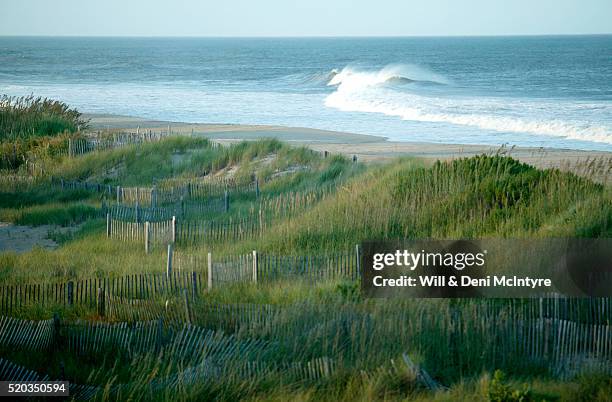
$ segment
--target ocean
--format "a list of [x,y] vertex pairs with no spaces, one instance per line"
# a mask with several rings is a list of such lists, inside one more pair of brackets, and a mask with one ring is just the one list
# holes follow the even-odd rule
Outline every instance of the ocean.
[[612,35],[598,36],[349,38],[70,38],[0,37],[0,93],[12,95],[34,94],[60,99],[84,112],[129,115],[161,120],[212,123],[266,124],[316,128],[384,136],[393,140],[567,148],[612,151]]

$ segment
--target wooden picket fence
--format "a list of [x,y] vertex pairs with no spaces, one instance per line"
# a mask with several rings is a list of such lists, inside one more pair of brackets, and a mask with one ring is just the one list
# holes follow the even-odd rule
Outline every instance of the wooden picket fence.
[[64,307],[81,306],[93,308],[101,315],[105,314],[110,300],[114,298],[136,300],[149,300],[176,295],[187,289],[192,293],[202,294],[207,288],[207,281],[206,272],[177,272],[169,274],[160,272],[156,273],[137,274],[108,278],[100,278],[73,280],[64,282],[28,284],[0,285],[0,312],[7,313],[17,312],[24,308],[33,307],[49,307],[60,306]]
[[187,179],[174,179],[167,181],[163,181],[151,187],[130,187],[118,186],[115,188],[117,204],[138,204],[142,206],[157,206],[170,203],[184,202],[189,200],[198,201],[207,201],[211,198],[216,198],[227,197],[231,195],[252,193],[259,196],[259,188],[257,182],[252,182],[242,183],[229,178],[221,178],[219,179],[206,179],[202,181],[194,181]]
[[10,192],[25,191],[40,184],[42,182],[35,177],[23,175],[24,174],[15,174],[14,172],[9,170],[0,171],[0,190]]
[[54,335],[55,325],[53,319],[35,321],[25,320],[4,316],[0,318],[0,345],[9,348],[27,348],[28,350],[37,351],[49,349],[54,340]]
[[206,273],[212,270],[215,284],[231,282],[257,282],[299,278],[310,281],[342,279],[355,280],[360,277],[357,251],[332,253],[319,255],[286,256],[255,252],[245,255],[216,257],[209,253],[205,256],[178,251],[172,251],[173,270],[177,272],[201,272]]
[[132,241],[139,242],[144,245],[145,251],[148,252],[153,245],[165,245],[173,243],[176,241],[177,230],[176,219],[167,220],[152,222],[130,222],[113,219],[107,213],[107,236],[121,241]]
[[107,217],[107,237],[124,241],[131,241],[144,244],[146,249],[147,244],[163,244],[176,243],[184,245],[191,245],[253,238],[259,235],[265,227],[265,222],[253,219],[230,220],[226,222],[220,221],[204,221],[178,220],[174,217],[169,220],[131,222],[117,219],[109,213]]
[[206,214],[224,214],[229,207],[229,203],[226,202],[225,198],[211,198],[207,200],[186,202],[184,201],[168,205],[153,207],[140,206],[139,204],[132,205],[114,204],[108,207],[108,212],[114,220],[140,222],[147,221],[151,222],[167,220],[171,220],[173,216],[182,219],[193,219]]
[[106,278],[94,278],[52,283],[41,283],[6,285],[0,286],[0,312],[13,312],[29,306],[66,306],[83,305],[103,311],[111,298],[148,300],[180,294],[187,290],[190,296],[197,296],[215,287],[238,283],[273,281],[291,278],[298,278],[312,282],[331,279],[346,279],[353,280],[359,278],[357,252],[338,253],[326,255],[296,256],[281,256],[270,254],[251,253],[243,255],[213,257],[211,252],[204,256],[174,251],[172,247],[168,247],[169,252],[160,263],[159,273],[146,273]]
[[[106,353],[110,350],[132,356],[163,353],[165,361],[180,363],[181,369],[173,374],[155,377],[148,380],[148,387],[153,391],[166,391],[170,388],[211,381],[217,381],[226,376],[247,380],[272,375],[281,375],[288,380],[301,382],[318,380],[329,377],[334,373],[336,364],[331,358],[320,357],[306,361],[269,361],[264,357],[274,355],[275,345],[268,341],[252,338],[241,338],[189,324],[180,324],[174,327],[165,326],[163,321],[106,323],[77,321],[72,323],[63,323],[57,317],[40,323],[14,319],[11,329],[20,334],[23,328],[45,325],[51,320],[54,330],[48,334],[44,350],[71,352],[78,355],[93,356]],[[4,359],[0,359],[0,380],[25,381],[49,381],[48,375],[42,375]],[[115,384],[106,389],[97,386],[81,385],[70,383],[70,396],[82,400],[90,399],[100,392],[119,395],[130,388],[131,384]],[[0,348],[11,347],[20,350],[38,350],[35,341],[12,345],[0,342]],[[7,321],[0,317],[0,332],[5,332],[6,328],[1,324]]]
[[[231,179],[216,179],[198,183],[184,180],[173,181],[171,186],[164,182],[160,185],[127,187],[119,185],[113,186],[106,184],[84,181],[67,180],[62,178],[51,177],[51,184],[62,191],[79,190],[97,192],[115,200],[118,205],[138,205],[142,207],[155,207],[189,201],[208,201],[222,199],[227,200],[230,195],[254,193],[258,197],[259,189],[257,182],[238,183]],[[190,205],[201,205],[201,203],[195,202]]]
[[120,148],[135,145],[141,145],[146,143],[157,142],[177,134],[172,132],[169,127],[168,131],[162,131],[154,132],[150,130],[141,130],[139,129],[135,132],[130,132],[104,133],[99,131],[83,137],[69,138],[66,154],[69,157],[74,157],[93,152]]
[[214,178],[206,176],[200,179],[179,179],[175,178],[162,180],[157,184],[159,191],[165,194],[178,194],[186,199],[200,200],[210,197],[219,197],[224,195],[226,191],[232,194],[243,194],[254,193],[259,196],[259,185],[257,180],[249,181],[239,181],[233,178]]
[[291,192],[279,195],[262,197],[261,201],[259,202],[258,209],[262,211],[265,217],[284,218],[294,216],[296,213],[301,212],[310,207],[323,200],[335,190],[331,187],[325,187],[314,191],[295,192]]
[[[146,207],[149,197],[139,198],[146,204],[141,204],[132,199],[130,204],[113,204],[109,208],[112,218],[126,221],[150,221],[167,220],[174,216],[183,220],[193,220],[205,214],[220,214],[229,211],[231,197],[228,191],[217,197],[212,196],[205,198],[189,199],[186,195],[179,202],[167,203],[161,206],[153,201],[154,206]],[[333,190],[329,189],[322,189],[314,191],[299,192],[263,197],[257,202],[252,203],[251,208],[247,210],[239,212],[235,219],[236,222],[243,222],[264,221],[264,225],[274,219],[291,217],[323,200]],[[190,234],[186,237],[193,237],[198,235]],[[190,228],[186,229],[193,233],[194,229]],[[155,194],[155,189],[151,190]],[[218,223],[219,219],[214,221]]]
[[97,193],[101,194],[112,195],[113,191],[112,186],[103,184],[83,181],[67,180],[62,178],[50,177],[50,184],[56,187],[63,191],[78,190],[88,191]]
[[[40,374],[33,370],[28,369],[3,358],[0,358],[0,379],[4,381],[22,382],[29,381],[49,381],[51,380],[47,374]],[[100,390],[98,387],[69,383],[69,393],[72,400],[88,400],[93,398]]]
[[258,219],[241,219],[235,220],[231,219],[225,222],[219,221],[180,221],[177,225],[177,235],[176,239],[179,244],[187,245],[191,245],[214,242],[220,242],[232,240],[239,240],[253,238],[259,235],[265,227],[265,222]]
[[[408,334],[418,328],[424,329],[444,318],[418,314],[409,320],[403,316],[339,310],[326,312],[318,307],[299,304],[289,306],[202,304],[195,304],[196,313],[190,312],[188,304],[178,307],[185,312],[182,319],[168,320],[168,303],[156,319],[126,323],[97,323],[80,322],[59,326],[56,320],[33,321],[4,318],[0,319],[0,346],[16,349],[42,350],[56,344],[59,337],[68,350],[80,354],[94,354],[119,349],[130,355],[160,350],[163,346],[175,359],[185,359],[192,363],[200,361],[203,347],[208,348],[204,353],[210,359],[218,350],[219,356],[226,356],[229,351],[235,354],[232,360],[250,360],[246,358],[250,350],[257,356],[274,347],[270,342],[252,339],[238,340],[221,332],[205,330],[203,325],[217,327],[220,323],[233,324],[235,331],[248,328],[258,331],[268,328],[278,337],[287,332],[293,333],[303,326],[307,328],[341,326],[348,320],[361,328],[361,321],[384,326],[385,330]],[[505,364],[504,359],[512,359],[512,364],[527,367],[537,365],[548,368],[552,374],[561,378],[568,378],[585,371],[595,370],[612,373],[612,324],[585,324],[553,317],[532,317],[524,314],[525,310],[504,309],[504,314],[487,315],[487,301],[483,301],[477,309],[460,311],[453,320],[454,324],[446,326],[443,333],[457,346],[474,342],[463,338],[476,336],[493,341],[483,358],[490,359],[485,365]],[[358,339],[368,334],[348,333],[347,345],[361,349]],[[438,353],[446,355],[448,351],[431,349],[437,346],[425,343],[421,352],[431,357]],[[486,317],[474,320],[474,312],[481,313]],[[168,332],[167,327],[180,329]],[[287,321],[292,316],[297,322]]]

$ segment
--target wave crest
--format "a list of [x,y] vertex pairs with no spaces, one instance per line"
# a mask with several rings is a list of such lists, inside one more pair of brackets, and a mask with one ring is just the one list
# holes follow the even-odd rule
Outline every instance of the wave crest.
[[421,69],[397,65],[386,67],[378,71],[358,71],[349,67],[345,68],[331,79],[327,85],[336,87],[335,91],[326,97],[325,105],[342,111],[376,113],[398,117],[405,120],[449,124],[474,127],[485,130],[504,132],[510,132],[562,137],[570,139],[612,144],[612,129],[607,125],[593,125],[588,117],[577,120],[567,120],[568,115],[578,116],[576,104],[533,100],[525,100],[501,98],[489,98],[470,96],[447,96],[440,94],[429,96],[395,88],[386,84],[392,82],[425,81],[446,84],[448,80]]
[[348,66],[333,75],[327,85],[330,86],[340,86],[352,88],[363,88],[374,87],[389,84],[406,84],[418,82],[425,83],[442,84],[446,85],[450,83],[448,79],[440,75],[414,65],[398,64],[393,64],[376,71],[361,70]]

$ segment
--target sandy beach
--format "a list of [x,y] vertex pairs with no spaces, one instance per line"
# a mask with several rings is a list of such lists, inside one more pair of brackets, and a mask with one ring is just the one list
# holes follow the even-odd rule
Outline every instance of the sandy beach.
[[[126,116],[91,114],[84,116],[90,120],[90,127],[95,130],[110,129],[133,129],[137,127],[156,131],[167,130],[169,124],[173,132],[205,136],[223,143],[264,138],[274,138],[294,144],[307,146],[315,150],[343,154],[349,156],[356,155],[363,162],[382,161],[401,156],[409,156],[435,160],[440,159],[444,160],[500,151],[500,147],[472,144],[454,144],[388,141],[386,137],[315,129],[294,127],[221,124],[187,123],[162,121]],[[594,160],[598,160],[609,170],[612,165],[612,152],[548,148],[509,147],[502,150],[517,159],[535,166],[543,168],[556,167],[579,172],[587,168],[587,164]]]

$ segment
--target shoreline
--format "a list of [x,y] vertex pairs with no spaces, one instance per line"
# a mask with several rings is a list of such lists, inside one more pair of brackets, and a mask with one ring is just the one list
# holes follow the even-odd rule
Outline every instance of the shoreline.
[[292,144],[306,146],[317,151],[343,154],[348,156],[357,155],[358,159],[367,162],[382,161],[401,156],[417,157],[432,160],[445,160],[487,153],[503,152],[523,162],[542,168],[556,167],[562,168],[595,159],[602,159],[612,161],[612,152],[604,151],[593,151],[557,148],[511,147],[471,144],[454,144],[427,142],[409,142],[391,141],[386,137],[308,128],[267,125],[254,125],[175,122],[109,114],[85,114],[84,118],[90,119],[90,129],[132,129],[139,127],[144,129],[167,130],[168,124],[175,133],[200,135],[225,143],[264,138],[275,138]]

